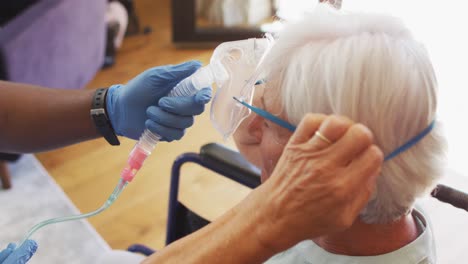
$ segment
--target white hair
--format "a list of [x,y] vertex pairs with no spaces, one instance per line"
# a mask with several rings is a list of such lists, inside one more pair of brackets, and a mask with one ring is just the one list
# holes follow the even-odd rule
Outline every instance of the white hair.
[[[277,84],[280,91],[283,108],[290,122],[297,125],[305,114],[310,112],[343,115],[370,128],[374,135],[375,142],[381,149],[387,155],[426,128],[436,117],[437,96],[436,92],[437,84],[434,71],[428,55],[424,47],[414,39],[409,31],[400,20],[389,15],[364,13],[350,13],[333,9],[325,4],[320,4],[301,20],[285,26],[262,64],[261,69],[265,71],[267,80]],[[376,191],[361,215],[361,219],[368,223],[384,223],[396,220],[411,210],[416,198],[428,193],[436,184],[443,170],[444,160],[445,140],[442,136],[440,125],[437,121],[434,129],[424,138],[411,148],[383,164],[381,175],[378,179]]]

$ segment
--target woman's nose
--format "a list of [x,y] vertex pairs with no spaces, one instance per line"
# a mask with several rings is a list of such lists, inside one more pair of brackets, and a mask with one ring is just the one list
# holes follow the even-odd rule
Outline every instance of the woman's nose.
[[263,118],[255,114],[255,116],[248,124],[248,131],[249,135],[253,137],[260,142],[262,138],[262,120]]

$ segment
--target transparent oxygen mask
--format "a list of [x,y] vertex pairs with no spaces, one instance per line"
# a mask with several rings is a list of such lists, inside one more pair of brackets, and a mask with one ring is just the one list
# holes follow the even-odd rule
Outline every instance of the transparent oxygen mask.
[[268,50],[271,42],[265,38],[261,39],[252,39],[237,41],[223,43],[216,48],[211,60],[210,65],[215,65],[222,68],[225,73],[227,78],[217,81],[216,82],[217,89],[211,107],[211,120],[215,128],[226,138],[230,136],[236,129],[243,119],[247,117],[250,113],[249,109],[244,107],[232,98],[235,97],[251,104],[254,91],[254,86],[260,77],[258,73],[256,74],[258,66]]
[[223,43],[216,47],[210,60],[210,64],[199,69],[193,74],[180,82],[171,92],[168,96],[186,96],[194,94],[200,89],[216,84],[216,92],[213,99],[211,107],[211,120],[215,128],[226,138],[230,136],[235,130],[242,120],[250,114],[250,110],[242,106],[233,99],[234,97],[251,104],[255,84],[258,79],[257,68],[270,46],[271,40],[264,38],[250,39],[228,42]]

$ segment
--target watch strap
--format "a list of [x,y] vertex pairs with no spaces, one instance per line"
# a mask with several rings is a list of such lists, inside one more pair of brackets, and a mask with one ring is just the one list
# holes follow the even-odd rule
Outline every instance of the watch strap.
[[96,90],[96,91],[93,97],[92,106],[90,112],[91,117],[95,125],[97,130],[106,140],[110,144],[114,146],[117,145],[121,145],[118,138],[107,114],[106,103],[106,99],[108,88],[100,88]]

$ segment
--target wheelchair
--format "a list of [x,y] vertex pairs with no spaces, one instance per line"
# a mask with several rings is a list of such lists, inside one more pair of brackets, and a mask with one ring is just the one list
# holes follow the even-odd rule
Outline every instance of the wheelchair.
[[[172,166],[170,186],[168,214],[168,222],[166,232],[166,245],[194,232],[210,223],[209,221],[189,209],[178,200],[180,175],[182,165],[186,163],[192,162],[252,189],[260,185],[260,170],[244,159],[238,152],[225,147],[216,143],[210,143],[201,147],[200,153],[184,153],[177,157]],[[468,211],[468,194],[440,183],[431,193],[431,196],[442,202],[463,210]],[[142,244],[132,244],[127,250],[131,252],[138,253],[148,256],[156,251]],[[468,219],[468,214],[464,214],[464,218]],[[468,229],[468,221],[465,228]],[[433,201],[428,202],[433,203]]]

